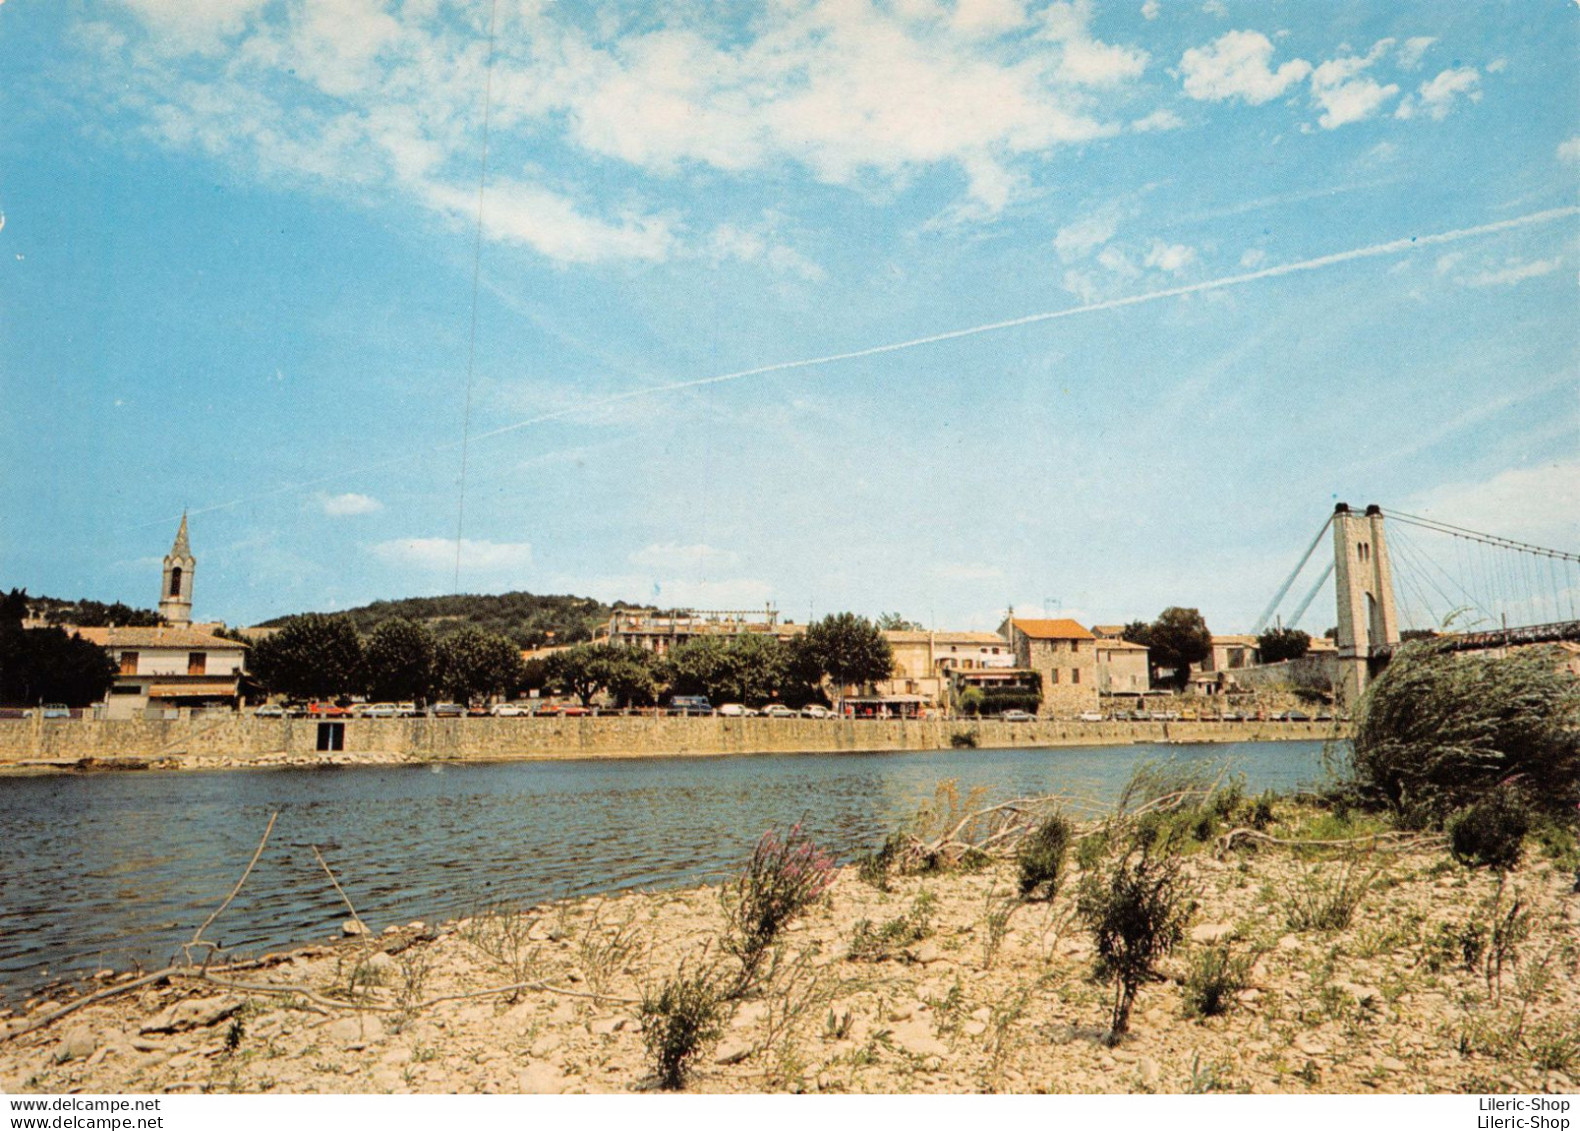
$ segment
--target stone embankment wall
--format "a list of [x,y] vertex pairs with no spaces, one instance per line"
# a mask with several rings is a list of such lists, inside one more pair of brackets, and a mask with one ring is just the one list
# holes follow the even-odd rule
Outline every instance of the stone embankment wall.
[[210,716],[175,720],[0,720],[0,769],[66,767],[79,763],[136,766],[152,764],[191,768],[331,762],[377,762],[490,760],[945,749],[953,746],[956,735],[973,735],[981,748],[1174,742],[1187,743],[1335,738],[1334,723],[1081,722],[1049,720],[1021,723],[926,720],[849,720],[626,717],[346,720],[343,750],[331,754],[317,751],[320,722],[304,719],[260,719],[248,716]]

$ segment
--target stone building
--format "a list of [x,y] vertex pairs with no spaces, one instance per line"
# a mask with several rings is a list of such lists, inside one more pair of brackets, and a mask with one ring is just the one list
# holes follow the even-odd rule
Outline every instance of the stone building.
[[656,655],[662,655],[694,639],[705,637],[727,637],[750,634],[773,635],[784,642],[805,632],[805,626],[780,622],[777,610],[771,604],[756,610],[711,610],[681,609],[662,611],[652,608],[624,608],[614,610],[608,623],[594,630],[592,643],[641,648]]
[[1097,709],[1099,701],[1098,661],[1095,635],[1071,619],[1031,619],[1009,618],[1000,626],[1000,634],[1010,641],[1017,667],[1037,672],[1042,684],[1042,702],[1039,713],[1042,717],[1068,716]]
[[1122,694],[1127,695],[1145,694],[1150,688],[1149,650],[1146,646],[1114,638],[1099,637],[1096,641],[1096,649],[1099,692],[1104,695]]

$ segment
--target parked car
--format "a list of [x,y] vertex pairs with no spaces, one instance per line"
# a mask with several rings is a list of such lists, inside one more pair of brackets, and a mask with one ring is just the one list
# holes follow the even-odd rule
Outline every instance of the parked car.
[[266,703],[257,707],[253,712],[255,717],[268,718],[283,718],[287,716],[287,711],[282,705]]
[[414,702],[403,702],[396,704],[397,712],[399,717],[418,717],[420,714]]
[[1030,722],[1034,720],[1034,716],[1024,710],[1016,709],[1012,709],[1000,713],[999,720],[1007,722]]
[[1297,710],[1289,710],[1281,713],[1275,716],[1275,721],[1298,722],[1307,722],[1311,721],[1311,716],[1303,711]]
[[507,702],[495,704],[489,713],[494,717],[522,717],[530,714],[530,706],[519,703]]
[[465,716],[466,708],[461,704],[450,702],[444,702],[433,705],[430,712],[436,718],[460,718]]
[[399,705],[392,703],[382,702],[368,705],[363,714],[365,718],[378,718],[383,719],[400,717],[402,713]]
[[334,718],[339,719],[348,717],[350,713],[349,709],[333,702],[315,701],[307,704],[306,711],[307,717],[324,718]]
[[669,710],[672,715],[690,716],[694,715],[701,716],[712,715],[714,712],[711,704],[705,696],[694,696],[676,695],[671,698]]
[[759,713],[762,717],[779,718],[791,718],[796,717],[796,712],[783,704],[774,703],[764,706]]
[[810,704],[802,708],[800,712],[801,717],[817,719],[828,719],[836,717],[829,708],[816,704]]
[[720,705],[716,710],[716,714],[723,717],[746,717],[755,713],[740,703],[726,703]]
[[1092,711],[1080,712],[1077,717],[1079,721],[1088,722],[1101,722],[1106,718],[1102,712]]
[[70,708],[63,704],[45,704],[42,709],[42,718],[47,719],[68,719],[72,717]]

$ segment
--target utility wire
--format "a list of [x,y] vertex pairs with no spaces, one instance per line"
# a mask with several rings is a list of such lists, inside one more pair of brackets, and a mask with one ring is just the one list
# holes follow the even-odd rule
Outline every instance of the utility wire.
[[483,105],[481,151],[472,273],[472,290],[458,489],[455,558],[452,592],[459,594],[465,511],[466,483],[477,334],[481,255],[488,162],[492,72],[494,64],[498,0],[491,0]]

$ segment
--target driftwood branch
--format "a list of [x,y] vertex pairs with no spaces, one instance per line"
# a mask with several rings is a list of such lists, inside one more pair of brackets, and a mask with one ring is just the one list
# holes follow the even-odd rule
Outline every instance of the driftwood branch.
[[[190,965],[191,959],[190,949],[199,944],[203,933],[228,907],[242,888],[261,856],[279,815],[277,810],[271,816],[258,845],[250,861],[233,888],[218,908],[213,911],[197,930],[190,941],[185,945],[186,955]],[[215,944],[208,944],[212,949]]]
[[1373,850],[1404,851],[1439,846],[1447,842],[1443,834],[1396,831],[1375,833],[1353,838],[1333,839],[1292,839],[1275,837],[1248,827],[1235,827],[1218,838],[1217,853],[1221,855],[1231,850],[1240,842],[1253,842],[1293,848],[1349,848],[1366,847]]

